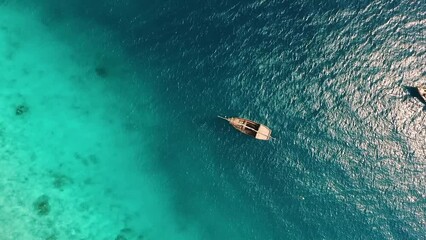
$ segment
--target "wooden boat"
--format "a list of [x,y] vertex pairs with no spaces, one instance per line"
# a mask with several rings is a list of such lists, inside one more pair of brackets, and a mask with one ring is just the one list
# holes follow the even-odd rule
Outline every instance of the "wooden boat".
[[247,119],[235,117],[228,118],[219,116],[218,117],[228,121],[234,128],[243,133],[253,137],[259,140],[268,140],[272,139],[271,134],[272,131],[268,127],[264,125]]

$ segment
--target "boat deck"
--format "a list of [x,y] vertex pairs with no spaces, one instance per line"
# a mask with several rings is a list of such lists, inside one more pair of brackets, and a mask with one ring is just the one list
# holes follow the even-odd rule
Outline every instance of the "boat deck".
[[252,121],[247,119],[239,118],[229,118],[231,119],[227,119],[232,126],[241,132],[242,132],[253,137],[260,140],[268,140],[271,138],[270,133],[271,135],[271,130],[267,127],[266,126]]

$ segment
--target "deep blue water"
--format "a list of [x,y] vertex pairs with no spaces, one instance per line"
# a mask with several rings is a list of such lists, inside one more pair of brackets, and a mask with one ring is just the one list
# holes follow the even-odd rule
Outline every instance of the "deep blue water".
[[[171,178],[175,191],[175,209],[188,221],[198,222],[202,227],[204,239],[423,239],[426,234],[425,142],[426,132],[424,125],[425,113],[420,111],[423,105],[411,98],[404,98],[403,85],[413,86],[426,81],[426,4],[422,1],[255,1],[117,1],[105,3],[74,1],[74,5],[52,3],[52,19],[68,14],[98,22],[117,32],[129,54],[153,75],[151,84],[162,100],[157,107],[166,113],[166,128],[159,132],[162,142],[158,162],[164,172]],[[256,141],[236,132],[216,115],[241,116],[270,125],[277,140],[270,143]]]

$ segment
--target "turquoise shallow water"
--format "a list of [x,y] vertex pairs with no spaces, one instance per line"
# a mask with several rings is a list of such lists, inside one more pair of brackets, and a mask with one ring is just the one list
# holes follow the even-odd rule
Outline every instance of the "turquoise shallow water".
[[[426,6],[422,1],[331,1],[316,3],[305,1],[184,1],[179,3],[160,1],[155,3],[126,1],[59,3],[49,0],[23,6],[19,1],[2,1],[0,7],[0,88],[0,108],[3,112],[0,121],[0,237],[4,239],[419,239],[426,237],[425,138],[423,104],[409,96],[402,86],[414,86],[425,82]],[[271,127],[277,140],[270,143],[255,141],[235,131],[215,115],[242,116],[262,122]]]

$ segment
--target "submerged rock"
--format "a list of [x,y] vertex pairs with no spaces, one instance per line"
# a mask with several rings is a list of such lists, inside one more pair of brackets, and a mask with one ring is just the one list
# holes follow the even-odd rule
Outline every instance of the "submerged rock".
[[120,234],[114,239],[117,240],[127,240],[127,238]]
[[56,235],[54,234],[53,234],[49,236],[44,240],[57,240],[58,239]]
[[104,78],[108,77],[108,72],[106,68],[101,66],[99,66],[95,68],[95,71],[98,76],[102,78]]
[[53,183],[54,187],[60,190],[63,190],[64,187],[68,185],[73,184],[73,179],[63,174],[57,173],[51,173],[51,174],[53,178]]
[[35,202],[33,204],[34,209],[39,216],[43,216],[48,215],[50,211],[49,198],[47,195],[41,195],[41,196],[37,198]]
[[19,116],[20,115],[22,115],[28,112],[29,110],[28,106],[22,104],[20,105],[19,105],[16,107],[15,114]]
[[132,239],[138,240],[142,240],[144,239],[143,235],[139,235],[131,229],[129,228],[125,228],[121,229],[120,233],[116,236],[115,240],[134,240]]

